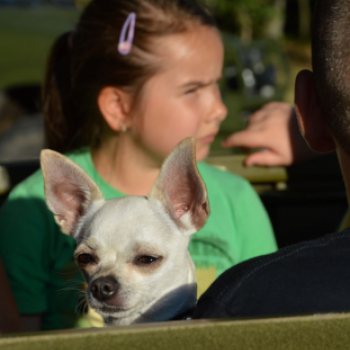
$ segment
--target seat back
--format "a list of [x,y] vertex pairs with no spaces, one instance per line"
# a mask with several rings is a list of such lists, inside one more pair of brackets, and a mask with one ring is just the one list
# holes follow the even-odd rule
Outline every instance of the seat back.
[[100,350],[123,349],[157,349],[176,350],[183,349],[220,350],[263,350],[299,349],[306,350],[343,350],[349,348],[350,336],[349,332],[350,322],[350,314],[335,314],[331,315],[319,315],[285,318],[238,320],[220,320],[172,321],[155,324],[145,324],[128,327],[109,327],[97,329],[71,330],[67,331],[45,332],[33,334],[24,334],[17,337],[0,337],[0,348],[4,350],[69,349]]

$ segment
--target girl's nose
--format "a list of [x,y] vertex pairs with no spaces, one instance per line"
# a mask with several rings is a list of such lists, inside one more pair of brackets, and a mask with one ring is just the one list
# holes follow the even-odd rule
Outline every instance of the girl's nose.
[[219,118],[221,122],[225,119],[226,119],[228,112],[228,110],[226,106],[223,102],[220,94],[219,98],[217,112],[217,118]]
[[210,120],[215,119],[220,122],[222,122],[226,117],[228,112],[227,108],[224,104],[222,100],[221,94],[219,89],[218,86],[216,92],[215,90],[215,95],[213,99],[213,103],[211,116]]

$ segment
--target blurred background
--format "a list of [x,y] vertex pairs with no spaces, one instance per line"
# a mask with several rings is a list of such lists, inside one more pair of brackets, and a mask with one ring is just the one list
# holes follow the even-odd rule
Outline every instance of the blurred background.
[[[251,113],[270,101],[284,101],[294,103],[294,82],[297,72],[304,68],[311,68],[310,33],[311,18],[314,1],[308,0],[200,0],[204,5],[208,7],[214,15],[223,34],[226,54],[225,60],[224,77],[221,87],[224,101],[229,110],[229,115],[223,124],[220,137],[224,138],[233,132],[244,128],[248,117]],[[220,136],[214,146],[214,151],[219,149]]]
[[[211,156],[207,159],[209,163],[239,174],[250,181],[259,194],[270,216],[280,247],[307,239],[311,239],[336,230],[347,208],[346,196],[338,163],[335,155],[321,157],[314,161],[283,168],[243,167],[244,154],[241,149],[223,150],[220,146],[221,141],[230,134],[245,127],[250,114],[270,101],[284,101],[293,103],[295,76],[300,69],[311,68],[310,35],[310,25],[314,0],[199,0],[213,13],[222,32],[225,49],[224,77],[221,83],[222,96],[229,113],[213,146]],[[82,9],[89,0],[0,0],[0,205],[12,187],[39,167],[38,156],[44,144],[40,89],[44,74],[47,54],[54,40],[59,34],[74,28]]]

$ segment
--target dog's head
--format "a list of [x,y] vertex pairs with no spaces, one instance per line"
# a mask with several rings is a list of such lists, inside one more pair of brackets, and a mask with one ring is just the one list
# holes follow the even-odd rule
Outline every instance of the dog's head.
[[148,197],[130,196],[105,201],[98,187],[82,169],[69,159],[55,152],[48,150],[42,151],[41,161],[45,182],[45,190],[46,202],[62,232],[73,236],[78,243],[74,256],[88,284],[88,298],[90,306],[98,311],[108,324],[127,324],[138,322],[168,319],[194,305],[196,298],[196,282],[193,264],[188,253],[188,247],[191,235],[204,225],[209,214],[209,207],[205,186],[197,170],[195,159],[195,140],[190,138],[181,142],[166,159],[159,175]]

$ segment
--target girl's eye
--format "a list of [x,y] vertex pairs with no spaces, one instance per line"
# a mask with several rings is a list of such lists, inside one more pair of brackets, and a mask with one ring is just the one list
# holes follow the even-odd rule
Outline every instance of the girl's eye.
[[151,256],[142,256],[138,258],[137,261],[142,264],[150,264],[155,263],[158,259],[158,258]]
[[86,265],[92,262],[94,262],[94,261],[93,257],[89,254],[82,254],[80,255],[79,255],[77,259],[78,263],[82,265]]
[[197,88],[192,88],[194,89],[191,89],[185,92],[185,94],[191,94],[196,92],[197,90]]

